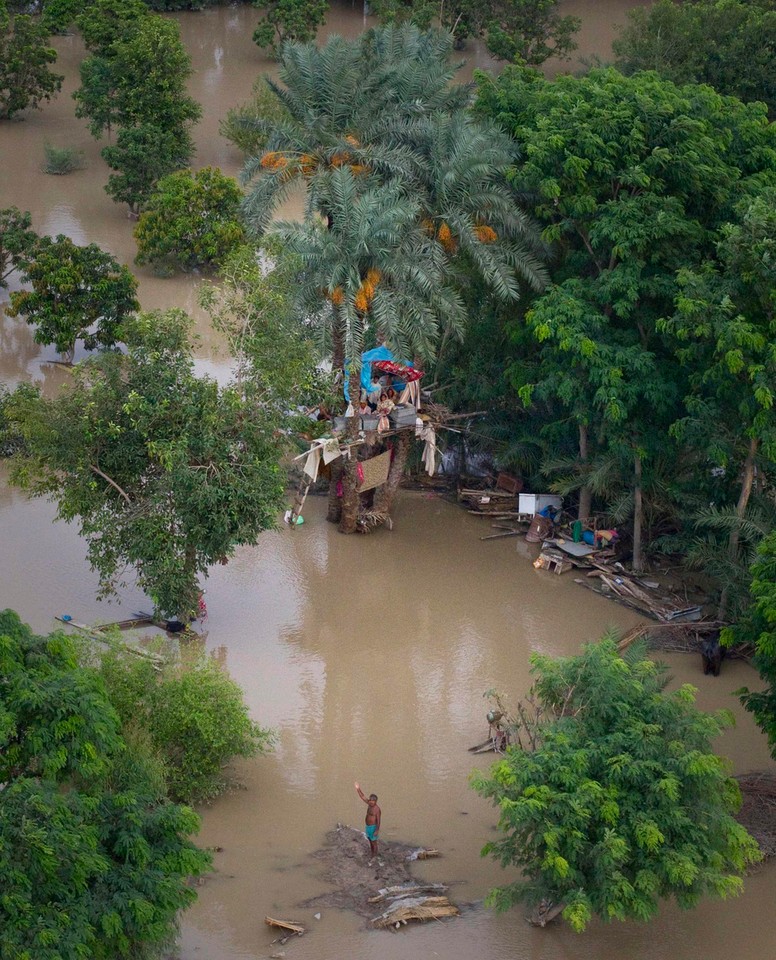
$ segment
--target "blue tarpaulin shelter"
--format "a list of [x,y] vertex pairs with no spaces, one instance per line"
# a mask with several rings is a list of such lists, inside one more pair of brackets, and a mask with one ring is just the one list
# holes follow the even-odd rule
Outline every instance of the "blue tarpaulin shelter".
[[[361,388],[369,392],[372,379],[372,372],[371,363],[378,361],[390,361],[398,363],[404,366],[410,366],[409,362],[402,360],[398,360],[389,348],[384,345],[379,346],[379,347],[363,352],[361,356]],[[345,368],[344,391],[345,399],[349,401],[349,364],[346,363]]]

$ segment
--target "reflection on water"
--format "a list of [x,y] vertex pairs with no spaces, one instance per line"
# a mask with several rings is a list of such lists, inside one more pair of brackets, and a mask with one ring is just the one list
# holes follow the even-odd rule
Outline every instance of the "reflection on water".
[[[483,691],[495,686],[514,697],[529,686],[528,653],[567,654],[611,625],[626,629],[636,621],[634,614],[531,566],[532,547],[510,540],[481,543],[482,522],[437,499],[405,494],[399,501],[395,531],[344,538],[323,521],[325,503],[310,497],[304,527],[267,532],[256,547],[241,549],[226,567],[216,566],[207,585],[208,632],[204,642],[242,684],[252,716],[279,732],[275,754],[237,766],[244,786],[203,811],[202,843],[225,848],[183,927],[184,960],[257,960],[274,952],[262,916],[275,913],[308,922],[309,935],[285,948],[297,960],[448,958],[455,960],[564,960],[637,958],[641,960],[753,960],[771,956],[776,933],[772,865],[750,877],[743,898],[682,915],[668,905],[652,925],[596,925],[582,938],[561,927],[539,932],[526,926],[518,910],[499,918],[477,905],[492,884],[508,877],[478,855],[495,822],[494,811],[467,787],[472,761],[465,748],[485,735]],[[0,206],[12,203],[31,211],[35,228],[99,244],[130,265],[135,255],[131,222],[102,190],[108,172],[84,124],[73,117],[72,94],[83,49],[77,37],[55,38],[66,83],[57,101],[22,122],[4,126],[0,140]],[[423,877],[459,881],[453,897],[469,907],[460,921],[391,934],[366,932],[358,918],[328,910],[317,923],[299,903],[323,889],[309,856],[335,822],[362,823],[363,810],[352,789],[354,778],[381,795],[385,837],[437,845],[445,856],[422,866]],[[49,630],[54,615],[67,612],[81,620],[120,618],[148,605],[130,583],[110,605],[96,603],[96,580],[87,568],[76,528],[53,522],[54,508],[8,488],[0,472],[0,606],[13,606],[39,630]],[[227,109],[245,100],[258,73],[275,69],[250,40],[258,12],[242,5],[176,16],[195,63],[190,92],[205,107],[197,132],[197,165],[217,164],[234,176],[242,161],[217,128]],[[765,742],[730,694],[754,675],[743,663],[726,664],[720,679],[704,678],[694,657],[668,657],[676,682],[696,683],[702,708],[733,707],[740,721],[719,743],[740,771],[769,765]],[[200,335],[197,370],[225,379],[230,361],[196,305],[197,275],[181,275],[163,280],[142,269],[140,299],[145,309],[181,307],[194,315]],[[0,380],[35,379],[52,393],[69,377],[52,348],[37,347],[26,324],[3,317],[0,327]],[[607,54],[613,26],[633,0],[566,0],[565,11],[583,14],[582,53]],[[47,177],[38,171],[44,140],[83,148],[89,168],[67,177]],[[362,5],[335,4],[327,28],[353,37],[362,27]],[[469,46],[465,71],[490,63],[480,46]],[[302,197],[296,197],[282,215],[299,214]]]

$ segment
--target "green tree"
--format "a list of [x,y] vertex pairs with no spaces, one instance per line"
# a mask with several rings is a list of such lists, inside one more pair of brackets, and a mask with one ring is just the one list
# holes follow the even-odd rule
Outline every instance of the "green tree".
[[660,327],[676,339],[679,358],[690,368],[690,392],[686,400],[688,416],[674,424],[677,434],[701,446],[710,463],[740,476],[739,492],[728,540],[728,553],[718,617],[726,620],[732,584],[741,579],[738,569],[740,532],[755,483],[758,462],[762,457],[767,464],[776,460],[776,425],[773,414],[776,371],[776,186],[738,204],[737,221],[723,226],[715,257],[702,263],[697,269],[685,268],[678,274],[677,313]]
[[[291,44],[283,50],[281,78],[286,87],[271,84],[292,120],[275,128],[264,154],[247,162],[244,178],[254,180],[244,206],[247,220],[256,233],[264,229],[274,208],[295,181],[303,180],[311,212],[305,227],[287,229],[283,238],[306,265],[300,282],[301,314],[315,313],[328,333],[334,368],[343,372],[347,362],[356,401],[361,351],[366,334],[384,339],[402,355],[431,358],[441,334],[459,335],[463,325],[460,298],[455,288],[461,262],[469,263],[484,276],[495,297],[515,301],[522,281],[539,289],[544,282],[540,245],[504,179],[512,158],[511,145],[493,126],[467,118],[468,89],[451,83],[455,71],[446,61],[453,42],[451,35],[423,34],[410,25],[371,31],[354,44],[334,38],[321,49]],[[349,467],[340,527],[346,533],[355,529],[357,501]],[[402,470],[407,450],[404,441],[393,463],[395,480]],[[389,503],[380,501],[380,511],[388,513]],[[329,519],[338,518],[332,501]],[[386,492],[396,487],[390,477]]]
[[118,36],[113,40],[95,38],[95,44],[108,43],[107,49],[84,60],[81,65],[81,87],[73,94],[77,102],[76,115],[89,119],[91,133],[97,137],[112,126],[131,127],[150,125],[174,134],[182,140],[184,134],[201,115],[201,108],[186,92],[187,81],[191,74],[191,60],[181,41],[178,24],[155,14],[124,20],[106,20],[109,26],[116,29]]
[[239,686],[211,656],[203,654],[185,658],[178,664],[165,664],[160,671],[151,660],[138,658],[125,649],[114,649],[100,657],[99,672],[125,729],[142,731],[163,762],[165,779],[170,797],[175,801],[189,803],[209,801],[222,792],[228,783],[222,768],[236,757],[250,757],[267,751],[272,743],[272,734],[251,720]]
[[613,45],[618,67],[628,74],[642,70],[654,70],[677,83],[707,83],[722,93],[748,101],[760,100],[767,104],[772,118],[776,109],[776,73],[773,69],[774,48],[776,44],[776,8],[771,0],[699,0],[677,4],[667,0],[659,0],[656,4],[629,10],[627,24]]
[[289,41],[306,42],[314,39],[318,29],[324,23],[329,7],[328,0],[272,0],[268,3],[263,0],[253,0],[255,6],[265,12],[253,34],[253,40],[259,47],[267,48],[274,54],[278,54],[284,43]]
[[580,18],[568,15],[562,16],[558,13],[559,0],[491,0],[479,14],[489,50],[499,58],[538,67],[551,57],[567,59],[577,46],[574,36],[581,26]]
[[723,631],[722,641],[729,644],[740,643],[753,643],[755,650],[754,665],[766,685],[764,689],[753,692],[746,688],[739,691],[742,703],[754,716],[757,723],[766,734],[772,755],[776,758],[776,532],[771,532],[763,537],[758,547],[755,561],[751,567],[750,590],[752,605],[736,625]]
[[149,7],[143,0],[92,0],[81,9],[77,20],[85,45],[90,52],[110,58],[112,45],[133,29],[137,22],[149,16]]
[[238,184],[215,168],[207,167],[195,173],[185,170],[170,174],[158,181],[134,232],[138,247],[137,264],[151,263],[184,270],[196,267],[217,267],[229,253],[244,242],[245,236],[239,217],[243,194]]
[[591,447],[603,453],[630,450],[629,479],[635,569],[640,568],[644,483],[654,477],[653,466],[670,455],[668,432],[688,391],[672,343],[657,326],[660,318],[673,313],[678,270],[712,253],[720,225],[732,216],[734,204],[742,194],[776,175],[774,128],[768,124],[763,106],[722,98],[708,88],[678,87],[652,73],[626,78],[615,70],[594,71],[583,77],[561,77],[551,82],[526,69],[508,66],[497,79],[480,76],[479,108],[512,132],[523,161],[515,165],[514,184],[528,198],[556,252],[552,285],[533,303],[526,320],[542,348],[537,366],[516,370],[516,385],[527,406],[536,398],[559,405],[557,420],[572,415],[579,433],[579,464],[588,461]]
[[66,521],[79,520],[81,532],[88,542],[88,559],[99,576],[103,595],[111,593],[130,567],[161,615],[186,617],[196,614],[200,578],[214,562],[226,560],[237,545],[254,543],[262,530],[273,527],[285,492],[278,464],[280,439],[275,436],[276,422],[257,405],[250,406],[235,388],[220,388],[212,379],[194,376],[189,334],[191,322],[181,311],[138,315],[125,323],[120,334],[128,353],[108,353],[75,367],[72,387],[55,399],[21,397],[11,418],[21,431],[27,448],[15,463],[14,480],[35,496],[48,496],[58,504],[58,516]]
[[174,805],[161,796],[147,764],[120,735],[117,716],[96,673],[79,666],[72,641],[60,633],[37,637],[10,611],[0,612],[0,670],[4,679],[0,693],[0,776],[4,785],[0,810],[0,868],[3,878],[0,917],[3,933],[0,949],[1,960],[50,960],[88,956],[100,960],[121,956],[145,957],[174,940],[177,914],[197,898],[187,880],[205,873],[211,859],[188,839],[198,830],[199,820],[191,809]]
[[614,636],[585,647],[580,655],[556,659],[535,654],[530,658],[536,679],[527,702],[520,707],[516,743],[486,776],[478,773],[472,781],[476,790],[499,806],[502,838],[487,844],[483,851],[507,866],[519,867],[525,878],[493,891],[489,900],[501,910],[523,900],[535,908],[534,920],[542,925],[560,913],[575,930],[582,931],[594,916],[604,920],[648,920],[657,913],[661,899],[673,898],[681,908],[692,908],[705,896],[725,897],[739,893],[746,865],[761,859],[757,844],[732,816],[741,804],[738,784],[728,774],[729,763],[712,752],[710,742],[734,721],[728,710],[709,715],[694,708],[695,689],[688,685],[666,694],[667,671],[633,648],[620,658]]
[[42,100],[50,100],[61,88],[63,77],[50,71],[49,66],[57,60],[56,51],[48,45],[48,29],[31,16],[23,15],[9,16],[6,0],[0,0],[0,120],[7,119],[28,108],[38,108]]
[[[243,105],[229,109],[225,117],[221,120],[219,129],[222,136],[229,140],[247,157],[264,153],[271,132],[264,124],[271,126],[290,120],[290,116],[270,86],[268,75],[261,75],[254,81],[251,98]],[[257,126],[256,120],[263,125]]]
[[320,332],[298,322],[294,292],[300,272],[300,262],[277,242],[268,238],[257,249],[250,245],[243,246],[230,253],[221,267],[217,283],[205,283],[199,289],[199,303],[208,313],[215,329],[225,337],[234,360],[236,384],[250,403],[255,403],[280,425],[287,435],[299,436],[309,432],[313,426],[306,411],[323,404],[331,408],[332,380],[321,368],[313,334]]
[[120,128],[115,143],[102,149],[101,154],[109,167],[116,172],[109,175],[105,190],[113,200],[127,204],[131,214],[138,216],[160,179],[187,165],[193,151],[193,142],[187,130],[168,129],[151,124],[144,124],[139,126]]
[[13,317],[21,316],[27,323],[36,327],[34,336],[37,343],[53,345],[72,364],[77,340],[82,339],[87,350],[110,346],[117,342],[119,327],[128,316],[140,308],[136,298],[137,282],[129,270],[96,245],[78,246],[62,234],[55,239],[41,237],[21,264],[21,278],[33,288],[12,293],[8,314]]
[[9,276],[30,254],[38,240],[38,236],[31,228],[31,217],[29,212],[22,213],[17,207],[0,208],[0,289],[7,287],[7,280]]

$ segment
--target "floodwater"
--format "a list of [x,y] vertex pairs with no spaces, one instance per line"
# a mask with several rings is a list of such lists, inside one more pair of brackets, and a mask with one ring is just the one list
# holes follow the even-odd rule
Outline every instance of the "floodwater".
[[[183,918],[183,960],[257,960],[276,952],[262,918],[268,914],[304,922],[309,934],[283,947],[289,960],[448,958],[452,960],[558,960],[634,958],[641,960],[759,960],[772,955],[776,934],[773,864],[752,873],[741,898],[683,914],[668,905],[652,925],[595,925],[581,938],[559,924],[542,932],[526,926],[519,909],[498,918],[480,904],[489,887],[512,877],[478,853],[493,833],[495,811],[467,787],[473,760],[465,748],[486,736],[484,691],[495,686],[513,700],[529,686],[528,657],[531,651],[566,655],[610,626],[627,630],[637,619],[633,613],[578,587],[570,575],[558,579],[530,566],[534,548],[512,539],[480,542],[491,526],[432,495],[405,492],[398,503],[395,528],[369,537],[342,537],[324,521],[324,500],[310,497],[303,527],[265,533],[257,547],[241,549],[226,567],[215,568],[207,585],[208,621],[204,642],[242,685],[253,717],[279,734],[276,752],[236,767],[242,786],[203,811],[202,844],[223,848],[196,904]],[[30,209],[36,229],[99,244],[128,264],[134,256],[132,224],[102,190],[108,172],[83,124],[73,118],[72,94],[83,49],[76,36],[56,39],[66,83],[60,98],[23,121],[0,127],[0,204]],[[309,857],[337,821],[359,825],[365,812],[352,787],[354,779],[381,797],[384,838],[435,846],[444,856],[419,866],[418,876],[455,883],[451,897],[467,907],[460,920],[394,933],[366,931],[359,918],[326,909],[318,922],[301,902],[326,890]],[[95,602],[96,585],[75,528],[53,522],[54,508],[10,488],[0,467],[0,606],[12,606],[40,632],[53,628],[53,615],[67,613],[80,620],[117,619],[147,605],[130,585],[113,605]],[[190,89],[206,110],[197,132],[197,165],[214,164],[236,175],[241,158],[218,133],[218,118],[247,97],[253,77],[273,66],[260,58],[250,38],[257,13],[251,7],[223,8],[178,17],[196,69]],[[702,708],[733,707],[739,725],[718,743],[738,771],[773,767],[763,738],[731,693],[757,677],[742,663],[725,663],[721,678],[705,678],[695,657],[668,656],[676,682],[696,683]],[[68,376],[51,349],[35,345],[25,324],[4,317],[0,326],[0,381],[34,379],[53,392]],[[145,309],[179,306],[196,316],[200,369],[224,376],[229,363],[196,306],[197,276],[160,279],[141,269],[140,299]],[[568,2],[565,8],[584,17],[580,56],[607,55],[613,28],[631,2]],[[44,141],[83,148],[88,167],[62,179],[39,173]],[[359,7],[346,4],[334,8],[328,28],[353,36],[364,26]],[[472,47],[467,67],[488,65],[487,55]]]

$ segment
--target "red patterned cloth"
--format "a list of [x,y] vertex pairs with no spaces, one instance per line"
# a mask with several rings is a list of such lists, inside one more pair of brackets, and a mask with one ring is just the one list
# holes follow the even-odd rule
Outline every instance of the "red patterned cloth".
[[373,370],[377,370],[383,373],[398,377],[402,382],[412,382],[420,379],[424,374],[424,372],[413,367],[386,360],[380,361],[373,361],[372,366]]

